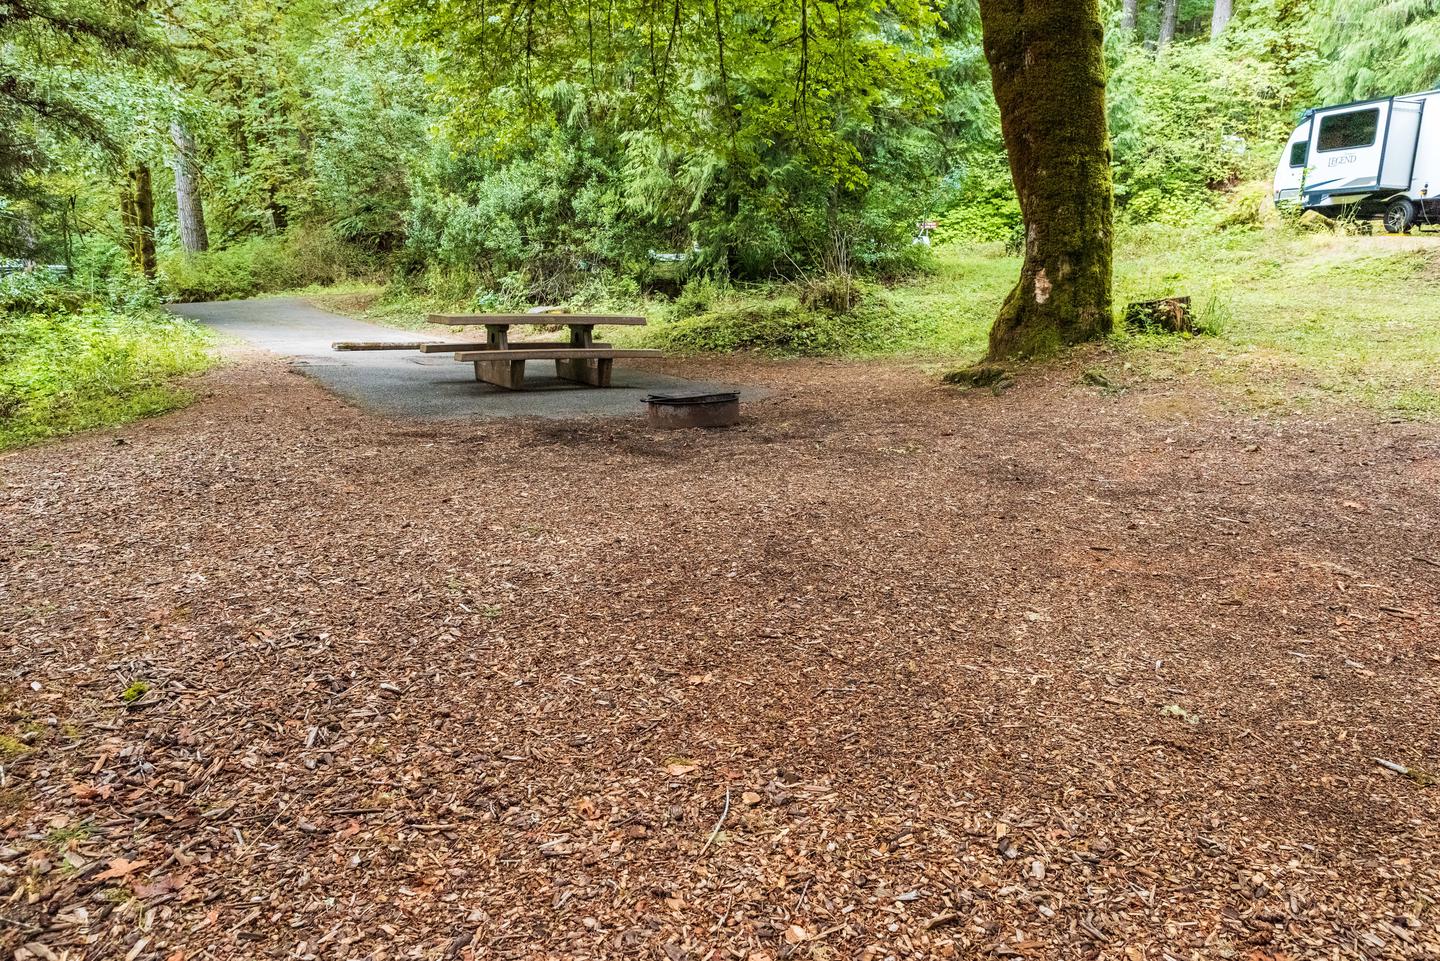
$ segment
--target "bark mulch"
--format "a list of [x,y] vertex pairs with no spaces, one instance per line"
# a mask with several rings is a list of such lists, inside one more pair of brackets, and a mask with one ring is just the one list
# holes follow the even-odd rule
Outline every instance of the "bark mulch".
[[1260,417],[1184,382],[1102,394],[1068,368],[1026,376],[1007,393],[956,392],[903,365],[673,362],[673,372],[770,388],[737,430],[659,434],[634,421],[393,423],[356,412],[275,362],[248,358],[207,377],[201,403],[163,419],[0,457],[0,681],[5,690],[0,793],[0,945],[18,959],[931,958],[1440,958],[1440,645],[1440,428],[1336,410]]

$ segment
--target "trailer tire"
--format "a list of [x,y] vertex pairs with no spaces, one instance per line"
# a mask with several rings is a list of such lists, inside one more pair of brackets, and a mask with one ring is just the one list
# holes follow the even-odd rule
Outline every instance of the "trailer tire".
[[1414,203],[1406,198],[1401,198],[1394,201],[1387,207],[1383,220],[1384,227],[1387,232],[1393,234],[1401,234],[1408,233],[1416,221],[1416,208]]

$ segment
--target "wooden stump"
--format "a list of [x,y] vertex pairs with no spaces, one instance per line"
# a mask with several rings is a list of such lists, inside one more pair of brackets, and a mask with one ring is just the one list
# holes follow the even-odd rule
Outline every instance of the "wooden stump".
[[1124,319],[1127,326],[1138,330],[1159,329],[1176,333],[1192,331],[1191,298],[1186,296],[1147,301],[1129,303],[1126,309]]

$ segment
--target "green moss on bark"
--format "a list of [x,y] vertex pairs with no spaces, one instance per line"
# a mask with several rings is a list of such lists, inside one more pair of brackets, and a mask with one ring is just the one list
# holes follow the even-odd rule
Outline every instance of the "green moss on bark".
[[990,358],[1040,356],[1105,334],[1111,329],[1112,215],[1113,197],[1105,106],[1105,74],[1098,0],[980,0],[984,41],[1012,174],[1027,228],[1021,277],[999,313],[990,335]]

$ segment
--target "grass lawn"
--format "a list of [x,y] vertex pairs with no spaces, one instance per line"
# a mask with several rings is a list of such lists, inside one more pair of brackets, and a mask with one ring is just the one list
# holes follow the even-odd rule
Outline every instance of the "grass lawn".
[[[1200,235],[1159,231],[1126,238],[1116,255],[1116,311],[1127,302],[1182,294],[1191,296],[1204,335],[1189,339],[1118,331],[1109,341],[1116,354],[1097,358],[1101,371],[1118,384],[1135,377],[1164,378],[1198,373],[1242,392],[1255,404],[1293,406],[1330,396],[1405,415],[1440,414],[1440,237],[1299,235],[1286,232]],[[1018,261],[987,250],[937,250],[938,274],[887,292],[913,335],[896,352],[916,356],[973,360],[983,352],[988,325],[1018,271]]]
[[[1196,338],[1193,350],[1152,351],[1138,363],[1153,376],[1202,368],[1216,381],[1245,392],[1256,404],[1293,406],[1332,396],[1401,415],[1433,416],[1440,412],[1440,318],[1435,299],[1440,290],[1440,237],[1418,237],[1257,234],[1221,236],[1201,245],[1168,244],[1162,239],[1129,252],[1117,263],[1117,301],[1189,292],[1215,336]],[[1154,347],[1153,338],[1140,338],[1138,346]]]

